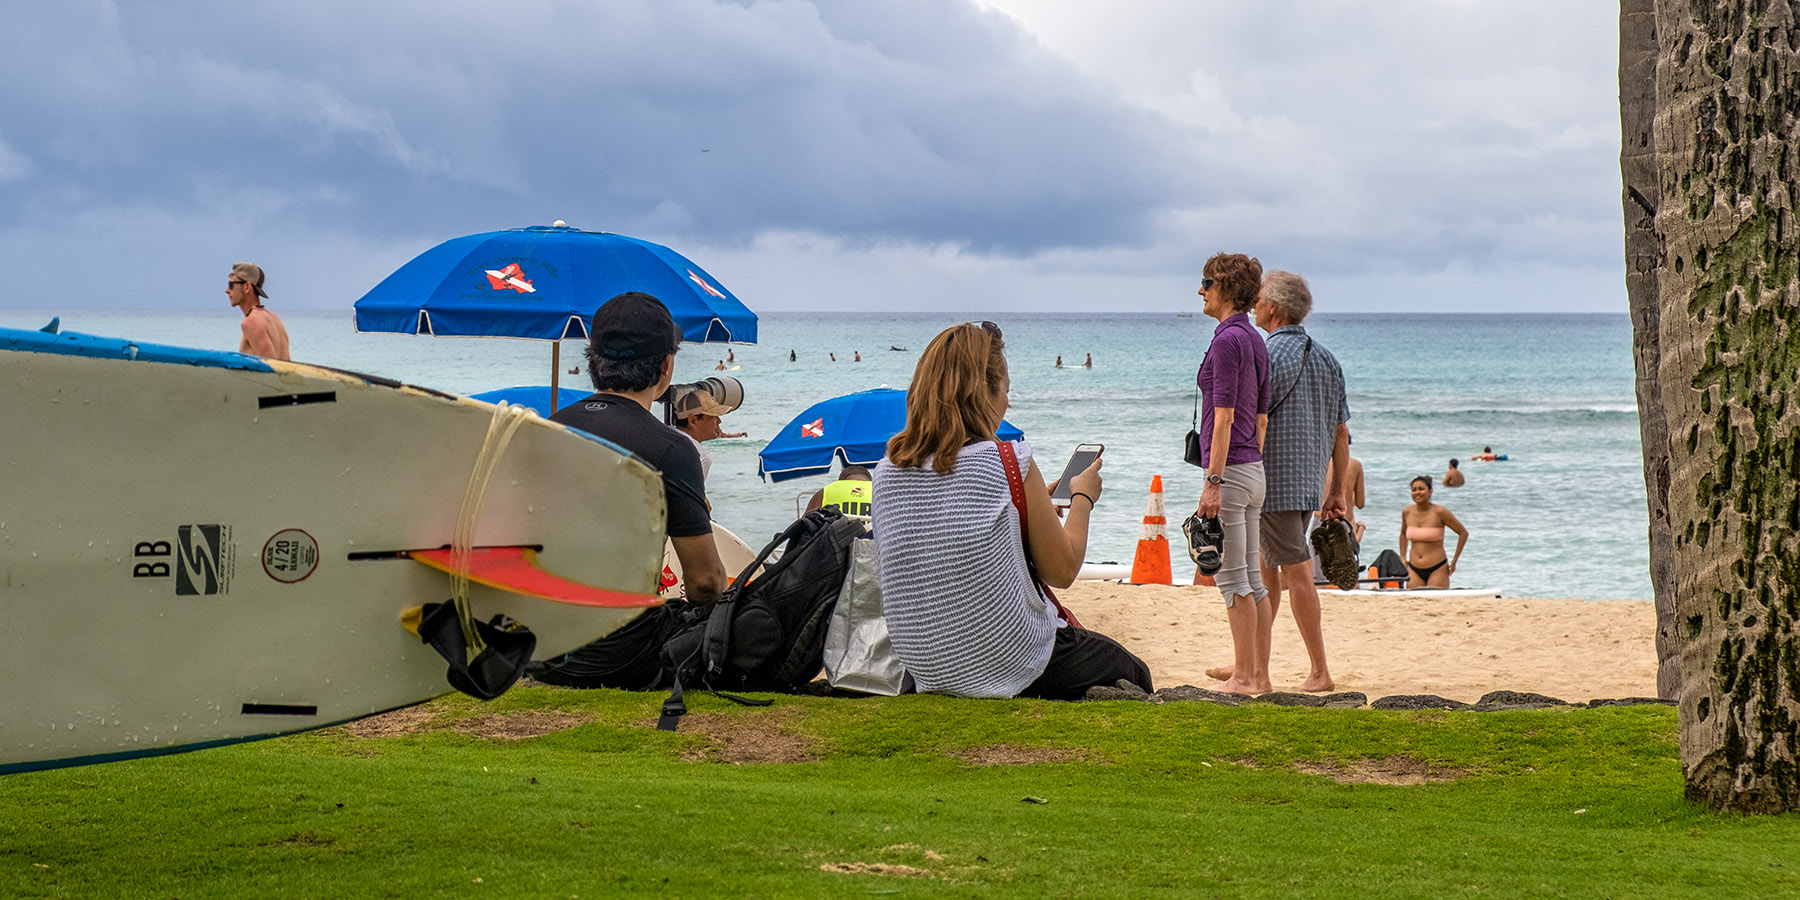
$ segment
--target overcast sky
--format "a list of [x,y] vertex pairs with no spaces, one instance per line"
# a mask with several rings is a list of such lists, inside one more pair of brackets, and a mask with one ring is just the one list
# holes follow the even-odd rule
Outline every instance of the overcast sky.
[[0,308],[223,308],[225,271],[238,259],[265,266],[272,308],[342,309],[415,254],[455,235],[554,221],[665,242],[700,262],[754,309],[1193,310],[1201,263],[1214,251],[1247,252],[1312,279],[1320,311],[1625,311],[1617,154],[1617,4],[1558,0],[1386,0],[1319,2],[1160,0],[629,0],[158,2],[0,0],[0,84],[0,252],[14,275],[0,282]]

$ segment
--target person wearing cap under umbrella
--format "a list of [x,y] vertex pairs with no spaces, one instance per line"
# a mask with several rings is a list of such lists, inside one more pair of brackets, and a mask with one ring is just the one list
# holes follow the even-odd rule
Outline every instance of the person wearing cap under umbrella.
[[702,446],[704,442],[727,436],[722,429],[722,417],[733,409],[718,401],[711,392],[704,389],[695,389],[684,394],[674,403],[675,428],[692,442],[699,454],[703,477],[709,477],[712,460],[710,453]]
[[661,473],[667,510],[665,530],[681,566],[687,601],[704,605],[716,601],[725,587],[726,574],[714,542],[700,456],[695,444],[651,412],[653,402],[669,388],[681,334],[665,306],[653,296],[637,291],[617,295],[598,307],[592,318],[586,356],[595,393],[554,413],[551,421],[583,430],[620,446]]
[[290,359],[289,339],[282,321],[261,302],[267,295],[264,289],[264,274],[260,266],[241,261],[233,266],[228,277],[227,295],[232,306],[240,309],[242,313],[240,352],[283,361]]

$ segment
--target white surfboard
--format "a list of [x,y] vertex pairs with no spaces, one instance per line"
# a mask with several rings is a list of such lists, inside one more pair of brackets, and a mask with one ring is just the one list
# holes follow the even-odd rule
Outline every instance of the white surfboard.
[[1085,561],[1080,568],[1076,577],[1076,581],[1122,581],[1131,577],[1133,567],[1129,564],[1123,564],[1115,562],[1101,562]]
[[1440,588],[1430,588],[1410,589],[1406,588],[1341,590],[1323,585],[1319,585],[1318,589],[1321,596],[1374,597],[1394,597],[1401,596],[1416,597],[1472,599],[1497,598],[1502,596],[1500,589]]
[[[729,583],[737,578],[745,568],[755,561],[757,552],[731,531],[715,521],[712,525],[714,542]],[[682,566],[671,542],[666,542],[663,556],[662,595],[666,598],[683,597]]]
[[[400,624],[403,610],[449,598],[449,577],[399,554],[449,545],[495,406],[314,366],[87,336],[0,329],[0,712],[0,772],[78,764],[203,747],[312,729],[448,693],[445,661]],[[553,657],[598,638],[654,603],[663,543],[664,502],[658,474],[609,443],[534,417],[520,427],[500,458],[474,529],[475,547],[531,546],[541,567],[580,584],[635,595],[613,609],[560,603],[476,585],[470,599],[478,620],[504,613],[533,630],[538,659]]]

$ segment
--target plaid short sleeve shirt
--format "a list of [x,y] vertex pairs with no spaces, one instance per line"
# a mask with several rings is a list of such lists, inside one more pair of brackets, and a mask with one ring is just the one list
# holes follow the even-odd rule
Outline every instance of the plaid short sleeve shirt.
[[1271,412],[1263,450],[1266,492],[1263,508],[1270,511],[1316,510],[1325,489],[1325,473],[1339,425],[1350,421],[1345,382],[1339,362],[1322,344],[1310,338],[1302,325],[1286,325],[1269,334],[1266,343],[1269,357]]

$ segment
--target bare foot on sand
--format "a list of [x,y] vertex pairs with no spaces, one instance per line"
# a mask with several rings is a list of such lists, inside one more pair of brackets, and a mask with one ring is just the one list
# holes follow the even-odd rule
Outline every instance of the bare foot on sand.
[[[1324,692],[1333,690],[1335,686],[1329,675],[1320,676],[1316,675],[1308,678],[1298,686],[1298,690],[1304,692]],[[1230,682],[1234,674],[1234,666],[1218,666],[1206,670],[1205,675],[1209,678],[1222,682]],[[1263,685],[1258,693],[1266,693],[1273,689],[1272,683]]]
[[1259,685],[1246,681],[1241,681],[1234,679],[1229,679],[1214,685],[1211,689],[1216,692],[1237,694],[1247,696],[1255,696],[1272,691],[1272,684],[1266,683]]

